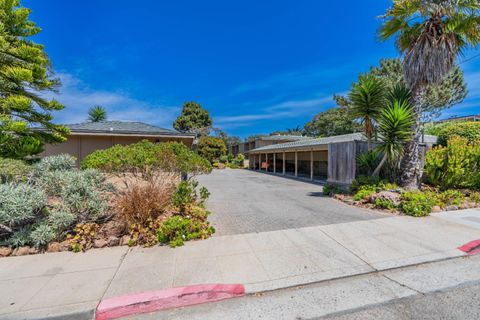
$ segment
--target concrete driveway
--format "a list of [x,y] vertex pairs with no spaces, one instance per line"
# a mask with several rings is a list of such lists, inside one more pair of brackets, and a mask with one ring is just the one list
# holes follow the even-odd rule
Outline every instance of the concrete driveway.
[[387,215],[346,205],[322,195],[322,186],[315,184],[247,170],[215,170],[209,175],[197,177],[200,183],[209,189],[211,196],[207,203],[208,208],[212,213],[209,219],[217,230],[216,235],[227,235],[260,232],[340,223],[386,217]]

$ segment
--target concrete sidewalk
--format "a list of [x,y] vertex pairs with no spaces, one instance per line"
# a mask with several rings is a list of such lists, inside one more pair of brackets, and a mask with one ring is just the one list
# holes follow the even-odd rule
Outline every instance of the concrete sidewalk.
[[[191,242],[180,248],[157,247],[148,249],[120,247],[94,250],[78,254],[67,252],[18,257],[0,258],[0,319],[28,319],[59,315],[77,315],[79,319],[90,319],[98,302],[103,299],[126,294],[186,285],[213,283],[240,283],[245,285],[247,293],[259,292],[384,270],[466,255],[457,248],[473,240],[480,239],[480,229],[475,222],[480,216],[480,209],[425,218],[395,217],[322,226],[229,236],[220,236],[201,241]],[[466,218],[460,223],[451,218],[455,214],[460,214]]]

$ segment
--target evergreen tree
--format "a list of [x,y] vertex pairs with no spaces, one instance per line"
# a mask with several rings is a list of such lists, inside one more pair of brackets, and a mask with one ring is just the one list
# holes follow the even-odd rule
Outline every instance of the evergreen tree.
[[208,135],[212,125],[212,120],[208,111],[202,108],[201,105],[193,101],[184,103],[180,116],[174,121],[173,126],[175,129],[181,132],[195,133],[197,136],[201,136]]
[[[29,38],[39,33],[40,29],[29,18],[30,10],[20,6],[19,0],[0,0],[0,156],[20,158],[29,155],[41,152],[43,143],[48,142],[61,142],[65,140],[69,130],[63,126],[52,124],[53,117],[51,112],[63,109],[63,105],[56,101],[45,98],[45,92],[53,91],[59,84],[58,80],[54,78],[51,68],[51,64],[44,50],[43,46],[34,42]],[[41,126],[45,130],[31,130],[35,126]]]

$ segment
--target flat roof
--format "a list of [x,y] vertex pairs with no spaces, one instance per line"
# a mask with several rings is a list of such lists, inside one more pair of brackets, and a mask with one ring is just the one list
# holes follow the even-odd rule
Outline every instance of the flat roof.
[[[349,134],[319,138],[312,138],[307,140],[303,140],[271,145],[253,149],[248,152],[253,153],[258,153],[268,151],[272,151],[288,149],[295,149],[299,148],[306,149],[313,148],[319,146],[323,146],[334,143],[350,142],[355,141],[368,141],[363,133],[353,133]],[[423,143],[434,144],[437,140],[437,136],[425,135]]]

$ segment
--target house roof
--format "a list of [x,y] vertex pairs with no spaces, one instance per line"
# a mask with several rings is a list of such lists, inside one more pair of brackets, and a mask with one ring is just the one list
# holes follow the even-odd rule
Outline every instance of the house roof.
[[[324,145],[327,145],[333,143],[337,143],[355,141],[366,141],[366,136],[362,133],[353,133],[349,134],[319,138],[314,138],[278,144],[270,145],[250,150],[250,152],[274,151],[276,150],[289,149],[306,148]],[[437,140],[437,136],[425,135],[423,142],[429,144],[435,144]]]
[[300,140],[313,139],[310,137],[301,136],[295,135],[272,135],[270,136],[263,136],[259,137],[259,139],[269,141],[287,140],[298,141],[296,140]]
[[194,134],[182,133],[174,130],[163,128],[140,122],[128,121],[100,121],[98,122],[87,122],[75,124],[66,124],[65,126],[69,128],[72,134],[92,134],[123,135],[135,135],[158,136],[181,136],[194,138]]

